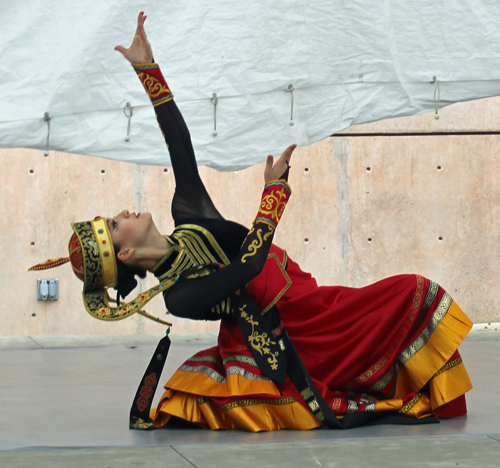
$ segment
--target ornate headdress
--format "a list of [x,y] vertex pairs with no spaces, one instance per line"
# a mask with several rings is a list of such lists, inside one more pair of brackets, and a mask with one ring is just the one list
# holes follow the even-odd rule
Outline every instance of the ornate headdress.
[[160,284],[139,295],[133,301],[116,306],[111,306],[107,288],[117,286],[118,280],[118,272],[115,251],[113,245],[109,228],[106,218],[97,217],[92,221],[79,222],[71,224],[74,232],[69,241],[69,257],[55,259],[33,266],[29,270],[41,270],[55,267],[70,261],[76,276],[83,281],[84,285],[82,295],[85,308],[93,317],[107,321],[120,320],[132,315],[136,312],[154,321],[170,326],[170,323],[150,315],[150,314],[140,309],[156,295],[172,285]]

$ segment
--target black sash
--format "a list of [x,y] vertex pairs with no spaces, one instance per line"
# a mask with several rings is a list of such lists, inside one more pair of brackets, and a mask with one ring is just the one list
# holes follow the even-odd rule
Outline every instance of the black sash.
[[246,288],[239,293],[234,300],[236,317],[241,330],[247,342],[248,346],[262,373],[276,382],[283,383],[287,373],[295,387],[303,397],[314,416],[330,428],[342,428],[342,425],[317,389],[287,333],[283,325],[277,306],[275,305],[263,316]]
[[171,329],[168,329],[165,337],[162,338],[156,348],[152,358],[140,383],[132,404],[129,421],[129,429],[135,429],[148,430],[155,429],[150,414],[151,405],[157,388],[164,365],[166,361],[171,342],[168,335]]

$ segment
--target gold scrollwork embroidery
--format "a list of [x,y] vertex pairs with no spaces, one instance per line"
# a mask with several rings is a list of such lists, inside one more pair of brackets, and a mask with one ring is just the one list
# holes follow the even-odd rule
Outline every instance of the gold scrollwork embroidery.
[[[246,263],[246,259],[255,255],[260,247],[262,247],[263,243],[273,234],[274,230],[271,226],[267,226],[268,228],[268,232],[262,236],[262,229],[257,229],[257,234],[256,232],[257,239],[254,239],[250,244],[248,248],[249,253],[244,255],[241,260],[242,263]],[[252,228],[248,235],[250,235],[254,232],[255,228]]]
[[276,370],[278,367],[278,359],[277,361],[278,352],[272,353],[269,346],[277,344],[269,338],[268,339],[267,333],[259,334],[253,328],[260,323],[254,320],[245,312],[246,304],[239,308],[241,315],[252,327],[252,332],[248,339],[251,346],[262,355],[270,355],[267,360],[271,365],[271,369]]
[[280,191],[273,192],[263,197],[261,204],[261,211],[262,213],[270,216],[272,220],[278,223],[282,215],[285,208],[287,199],[287,195],[283,186]]
[[156,98],[163,93],[170,93],[170,90],[160,82],[157,78],[153,77],[146,73],[142,72],[138,74],[138,75],[144,86],[148,94],[152,98]]
[[99,255],[99,251],[98,247],[97,242],[93,240],[89,240],[88,243],[92,248],[93,249],[93,253],[96,257],[97,256]]

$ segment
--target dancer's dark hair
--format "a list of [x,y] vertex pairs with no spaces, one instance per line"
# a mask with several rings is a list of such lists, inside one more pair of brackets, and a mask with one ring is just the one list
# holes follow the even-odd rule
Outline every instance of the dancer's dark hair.
[[[116,301],[118,306],[120,303],[120,299],[124,299],[138,284],[136,277],[142,278],[146,278],[147,271],[141,267],[128,265],[122,261],[116,258],[117,269],[118,273],[118,282],[116,287],[114,288],[117,292],[117,296]],[[115,247],[115,251],[120,250]]]

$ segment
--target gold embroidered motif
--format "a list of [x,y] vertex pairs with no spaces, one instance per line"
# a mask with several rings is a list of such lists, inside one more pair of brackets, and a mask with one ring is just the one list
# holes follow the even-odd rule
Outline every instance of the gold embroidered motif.
[[312,401],[308,403],[309,406],[312,412],[313,412],[319,409],[319,405],[316,399],[313,399]]
[[103,317],[105,317],[109,315],[110,313],[110,309],[108,308],[99,308],[96,313],[100,316]]
[[241,260],[242,263],[246,263],[246,258],[254,256],[257,252],[259,248],[263,245],[262,233],[262,229],[258,229],[256,235],[258,239],[253,240],[250,245],[249,244],[248,250],[250,253],[244,255]]
[[130,424],[130,428],[133,429],[149,429],[154,427],[153,423],[150,420],[149,422],[142,419],[143,418],[134,417],[134,422]]
[[251,346],[262,355],[270,355],[267,360],[270,365],[271,363],[271,369],[275,371],[278,367],[278,362],[277,357],[279,353],[278,352],[272,353],[270,350],[269,345],[275,345],[276,343],[269,338],[266,333],[259,335],[258,332],[254,331],[254,327],[260,323],[251,319],[245,311],[246,304],[239,308],[241,315],[252,327],[252,331],[251,335],[247,339]]
[[[272,235],[274,231],[273,227],[268,225],[268,232],[262,236],[262,229],[257,229],[257,233],[256,235],[258,239],[254,239],[251,243],[248,248],[249,253],[244,255],[241,260],[242,263],[246,263],[246,259],[255,255],[260,247],[262,247],[263,243]],[[252,228],[248,235],[252,234],[256,228]]]
[[142,293],[140,296],[140,300],[145,303],[149,302],[151,299],[151,295],[146,292],[147,293]]
[[271,220],[278,223],[283,213],[286,206],[287,198],[284,187],[282,187],[280,191],[273,192],[263,197],[261,204],[260,212],[266,215],[270,216]]
[[169,94],[170,90],[165,86],[156,78],[144,72],[140,72],[142,73],[138,73],[138,78],[142,81],[148,95],[153,99],[159,97],[163,93]]

